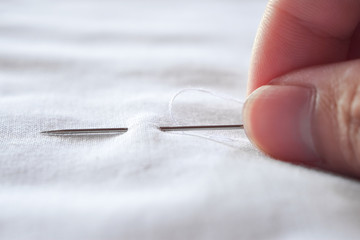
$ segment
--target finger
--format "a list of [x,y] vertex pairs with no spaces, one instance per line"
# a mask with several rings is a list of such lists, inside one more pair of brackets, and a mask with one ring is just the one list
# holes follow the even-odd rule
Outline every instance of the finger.
[[360,26],[359,23],[352,37],[352,41],[350,45],[348,57],[350,59],[356,59],[360,58]]
[[246,132],[250,139],[262,150],[275,158],[296,163],[305,163],[349,175],[360,177],[360,60],[352,61],[311,68],[291,73],[273,81],[269,85],[261,87],[250,95],[244,107],[244,123]]
[[249,94],[257,88],[269,82],[274,78],[294,70],[314,65],[333,63],[346,60],[348,58],[350,46],[354,45],[352,38],[360,19],[360,0],[355,0],[271,0],[268,5],[254,47],[248,89]]

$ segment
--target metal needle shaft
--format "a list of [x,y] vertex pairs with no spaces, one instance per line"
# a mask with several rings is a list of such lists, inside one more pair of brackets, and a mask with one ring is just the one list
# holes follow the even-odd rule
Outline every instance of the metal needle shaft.
[[45,131],[41,132],[41,134],[58,136],[63,135],[106,135],[121,134],[126,132],[129,130],[126,128],[95,128],[93,129],[67,129],[57,130]]
[[160,130],[165,131],[163,132],[170,131],[191,131],[208,130],[206,131],[213,130],[230,130],[243,129],[243,125],[206,125],[204,126],[180,126],[164,127],[160,127]]
[[[128,128],[96,128],[92,129],[70,129],[56,130],[40,132],[43,134],[56,136],[60,136],[83,135],[109,135],[122,134],[128,131]],[[243,129],[243,125],[207,125],[203,126],[175,126],[163,127],[159,127],[160,130],[165,132],[174,131],[191,131],[208,130],[206,131],[213,130],[232,130]]]

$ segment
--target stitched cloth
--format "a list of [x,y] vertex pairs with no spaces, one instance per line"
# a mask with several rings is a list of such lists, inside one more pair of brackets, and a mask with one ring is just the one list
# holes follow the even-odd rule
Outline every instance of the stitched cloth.
[[[166,106],[175,92],[188,87],[201,87],[244,100],[249,60],[254,36],[266,4],[265,0],[209,0],[191,1],[159,0],[103,1],[97,0],[31,1],[1,1],[0,9],[0,239],[14,240],[33,239],[73,240],[136,239],[356,239],[360,233],[360,190],[359,183],[336,176],[277,161],[262,154],[252,146],[242,131],[211,131],[204,134],[236,139],[231,145],[194,136],[160,132],[158,126],[172,125]],[[182,125],[211,124],[235,124],[241,122],[241,106],[203,94],[189,92],[179,96],[174,105],[174,115]],[[93,127],[130,127],[125,135],[82,137],[52,137],[41,135],[39,131],[68,128],[88,128]]]

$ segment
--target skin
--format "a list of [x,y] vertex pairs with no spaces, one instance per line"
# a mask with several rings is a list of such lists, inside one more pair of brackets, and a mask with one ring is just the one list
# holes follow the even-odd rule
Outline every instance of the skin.
[[304,164],[350,176],[360,178],[360,59],[360,20],[360,0],[270,0],[256,38],[254,46],[248,85],[248,98],[244,107],[244,120],[245,130],[251,141],[263,151],[269,155],[277,159],[298,164]]

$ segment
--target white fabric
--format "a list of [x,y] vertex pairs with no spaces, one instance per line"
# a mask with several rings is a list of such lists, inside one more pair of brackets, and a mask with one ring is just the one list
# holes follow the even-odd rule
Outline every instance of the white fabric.
[[[358,182],[280,162],[265,156],[252,146],[242,131],[209,132],[218,136],[236,138],[236,146],[210,141],[199,137],[160,132],[157,127],[171,124],[167,109],[168,102],[176,91],[189,87],[201,87],[244,100],[251,48],[257,27],[266,4],[266,0],[203,0],[197,1],[154,0],[104,1],[100,0],[32,1],[1,1],[0,9],[0,239],[14,240],[33,239],[73,240],[140,239],[354,239],[360,237],[360,187]],[[197,93],[184,93],[174,103],[174,114],[181,124],[232,124],[241,122],[241,107],[210,96]],[[56,129],[91,127],[130,127],[129,132],[123,135],[108,137],[52,137],[40,135],[40,131]]]

